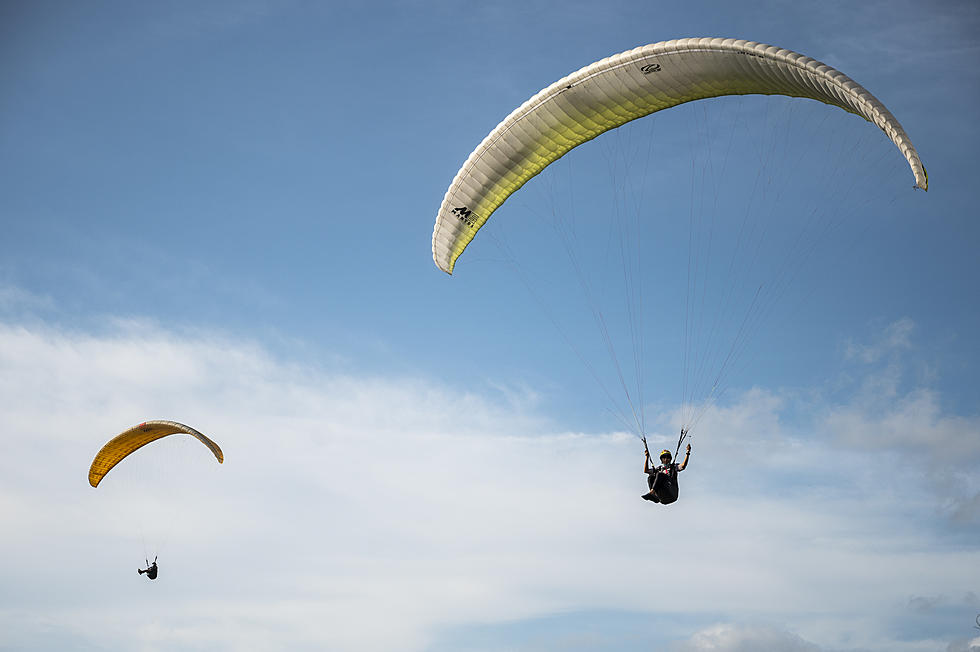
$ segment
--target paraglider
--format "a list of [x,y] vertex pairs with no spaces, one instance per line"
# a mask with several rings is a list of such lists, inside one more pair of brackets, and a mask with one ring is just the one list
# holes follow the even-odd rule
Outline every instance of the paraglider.
[[[128,456],[146,445],[170,435],[183,434],[189,435],[202,443],[212,453],[219,463],[223,463],[223,453],[218,444],[192,427],[172,421],[156,420],[144,422],[126,430],[110,440],[97,453],[90,466],[88,480],[93,488],[97,487],[111,470]],[[153,581],[157,578],[159,569],[156,555],[152,563],[147,560],[147,567],[138,569],[138,573]]]
[[[758,95],[811,99],[858,116],[877,126],[899,151],[912,174],[915,188],[928,190],[928,176],[918,154],[900,123],[876,97],[842,72],[802,54],[752,41],[715,38],[690,38],[655,43],[614,55],[583,67],[538,92],[503,119],[468,156],[446,191],[432,231],[432,258],[439,269],[452,276],[459,258],[497,209],[530,180],[577,147],[623,125],[668,108],[725,96]],[[787,261],[773,283],[727,284],[729,288],[755,287],[744,300],[750,306],[740,318],[718,318],[701,330],[689,327],[707,294],[695,284],[705,264],[689,257],[684,357],[684,432],[692,428],[723,389],[723,378],[743,349],[751,331],[765,315],[765,301],[774,301],[796,270],[792,266],[804,257],[789,251],[778,259]],[[609,334],[609,323],[593,297],[609,294],[591,287],[594,277],[582,273],[580,281],[629,408],[615,414],[645,442],[642,389],[643,347],[639,285],[644,276],[637,261],[644,261],[636,230],[608,238],[608,242],[621,245],[626,315],[636,366],[636,387],[629,388]],[[670,462],[679,450],[662,458],[660,466],[653,467],[647,450],[644,470],[649,479],[647,500],[668,504],[677,500],[677,473],[687,465]],[[703,355],[688,357],[689,343],[705,332],[709,338],[723,331],[719,324],[734,324],[729,346],[706,346]],[[721,204],[719,214],[766,215],[750,206],[729,209]],[[523,243],[534,255],[548,244],[537,234]],[[800,220],[807,255],[813,241],[805,221]],[[736,255],[720,274],[736,277]],[[586,249],[594,245],[598,255],[600,241],[584,238],[577,241]],[[571,248],[566,244],[576,275],[581,268]],[[738,254],[744,230],[738,230],[738,237],[730,237]],[[738,167],[754,167],[756,159],[742,158]],[[601,217],[615,222],[617,206]],[[645,214],[636,222],[648,225],[656,221]],[[734,291],[719,302],[727,310]],[[758,252],[757,241],[741,250]],[[527,286],[533,274],[521,275]],[[561,242],[567,234],[556,227]],[[745,228],[749,239],[756,232]],[[704,177],[716,172],[705,169]]]

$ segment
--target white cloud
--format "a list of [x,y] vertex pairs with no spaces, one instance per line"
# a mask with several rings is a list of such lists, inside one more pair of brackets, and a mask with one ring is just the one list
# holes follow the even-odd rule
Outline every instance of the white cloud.
[[980,636],[969,640],[965,639],[952,642],[946,649],[946,652],[980,652]]
[[903,318],[888,325],[880,335],[871,344],[859,344],[852,341],[848,341],[845,353],[846,357],[859,359],[866,363],[873,363],[879,361],[882,357],[900,350],[910,349],[911,345],[911,337],[915,328],[914,322],[908,318]]
[[675,648],[680,652],[819,652],[822,648],[806,641],[795,634],[766,627],[749,627],[726,624],[719,624],[698,632],[687,642]]
[[[513,621],[587,609],[724,614],[731,624],[764,612],[787,626],[769,630],[726,625],[690,642],[717,640],[732,645],[767,640],[900,650],[918,648],[882,640],[881,621],[913,595],[964,594],[977,586],[980,551],[974,546],[946,547],[940,533],[907,525],[930,516],[936,497],[908,496],[880,449],[850,451],[844,465],[832,441],[794,435],[779,418],[786,399],[758,389],[708,414],[700,426],[691,467],[682,477],[682,503],[666,509],[643,502],[642,448],[631,435],[558,432],[533,411],[534,397],[507,396],[504,404],[417,378],[352,377],[275,359],[257,346],[207,334],[185,336],[131,321],[102,336],[0,324],[0,427],[6,451],[0,459],[0,587],[0,627],[22,649],[57,649],[61,640],[88,641],[108,649],[423,649],[446,627]],[[170,473],[145,475],[145,495],[126,492],[128,472],[121,464],[98,490],[88,488],[84,473],[95,451],[111,435],[147,418],[171,418],[195,426],[222,444],[227,462],[219,468],[206,454],[173,449],[188,465],[175,485]],[[151,525],[168,524],[160,579],[152,584],[133,573],[144,553],[138,515],[153,506]],[[919,425],[936,435],[951,421],[936,409]],[[847,414],[858,424],[870,419],[851,405]],[[650,592],[659,581],[678,588],[668,593]]]
[[903,318],[891,324],[869,344],[849,343],[844,357],[862,362],[862,374],[854,383],[848,402],[828,405],[824,409],[822,431],[846,451],[874,451],[894,458],[896,466],[914,493],[926,489],[932,496],[941,497],[941,511],[953,521],[963,524],[980,523],[980,443],[980,415],[951,415],[944,412],[941,395],[932,387],[910,384],[906,364],[900,353],[914,348],[912,338],[915,326],[909,319]]

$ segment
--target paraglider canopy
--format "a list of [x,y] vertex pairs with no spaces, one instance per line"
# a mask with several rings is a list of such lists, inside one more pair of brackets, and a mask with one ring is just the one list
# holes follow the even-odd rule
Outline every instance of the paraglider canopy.
[[714,38],[689,38],[651,44],[602,59],[571,74],[537,93],[505,118],[468,157],[448,189],[438,213],[432,236],[432,255],[437,267],[452,275],[456,261],[496,209],[533,177],[572,149],[612,129],[655,112],[697,100],[730,95],[778,95],[813,99],[855,114],[878,126],[905,157],[918,189],[928,189],[928,177],[916,150],[899,122],[876,97],[842,72],[804,55],[781,48],[745,40]]
[[89,482],[92,487],[97,487],[105,475],[124,458],[140,448],[154,441],[173,434],[187,434],[197,439],[211,451],[219,463],[223,463],[223,454],[219,445],[195,429],[177,422],[161,420],[143,422],[121,433],[106,443],[94,458],[89,471]]

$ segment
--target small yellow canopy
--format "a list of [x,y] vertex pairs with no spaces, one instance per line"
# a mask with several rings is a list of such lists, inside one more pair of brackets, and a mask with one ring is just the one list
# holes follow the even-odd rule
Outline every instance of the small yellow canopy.
[[105,444],[95,457],[89,471],[89,482],[92,487],[97,487],[103,478],[113,467],[130,454],[149,443],[170,435],[183,433],[193,436],[210,449],[219,463],[223,463],[223,454],[218,444],[196,430],[186,425],[171,421],[155,420],[145,422],[126,430]]

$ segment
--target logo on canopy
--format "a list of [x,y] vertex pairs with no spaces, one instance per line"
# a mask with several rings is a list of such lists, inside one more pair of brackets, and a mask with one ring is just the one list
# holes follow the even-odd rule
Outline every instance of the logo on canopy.
[[454,208],[451,212],[460,220],[472,228],[476,228],[476,220],[471,210],[464,206]]

